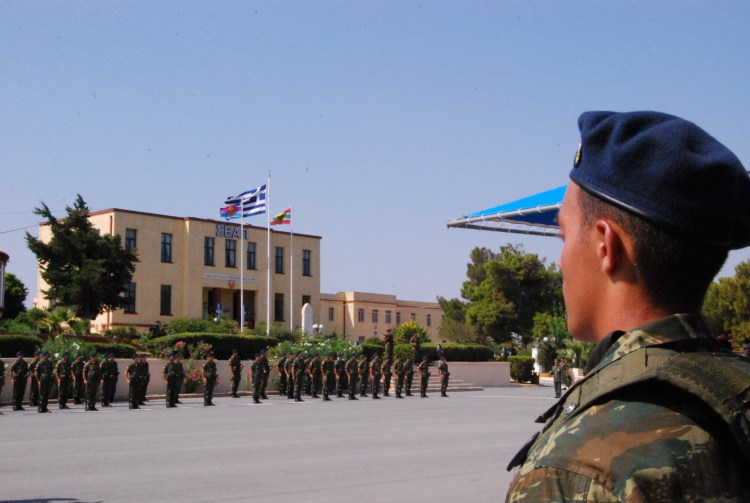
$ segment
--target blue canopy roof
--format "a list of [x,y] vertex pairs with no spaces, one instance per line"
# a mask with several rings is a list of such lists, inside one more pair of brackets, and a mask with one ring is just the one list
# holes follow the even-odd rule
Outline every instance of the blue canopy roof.
[[556,236],[560,233],[556,219],[567,186],[562,186],[498,206],[477,212],[447,222],[447,227],[465,228],[503,232],[550,236]]

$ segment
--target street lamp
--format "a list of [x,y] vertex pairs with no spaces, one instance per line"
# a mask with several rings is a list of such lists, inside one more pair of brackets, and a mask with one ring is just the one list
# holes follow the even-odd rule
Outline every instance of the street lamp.
[[313,332],[313,334],[315,334],[319,336],[322,335],[324,326],[322,325],[324,324],[315,324],[312,326]]

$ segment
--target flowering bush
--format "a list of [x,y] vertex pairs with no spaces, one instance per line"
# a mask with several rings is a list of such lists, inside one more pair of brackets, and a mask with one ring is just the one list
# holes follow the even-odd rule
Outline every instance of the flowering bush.
[[52,358],[56,360],[61,358],[63,352],[67,351],[69,353],[71,360],[72,360],[78,352],[88,357],[91,353],[95,352],[95,348],[89,343],[76,339],[67,339],[62,335],[57,335],[57,336],[44,342],[41,349],[43,351],[49,351]]
[[299,351],[305,354],[317,353],[322,356],[329,352],[336,354],[341,353],[345,358],[349,358],[353,354],[359,355],[363,349],[353,341],[336,338],[329,338],[327,339],[309,339],[298,342],[290,341],[285,341],[280,343],[270,350],[271,357],[277,358],[282,353],[290,354]]

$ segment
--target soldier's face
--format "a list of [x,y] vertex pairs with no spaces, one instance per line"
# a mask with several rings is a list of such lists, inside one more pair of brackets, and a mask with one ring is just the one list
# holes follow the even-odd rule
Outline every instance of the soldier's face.
[[598,276],[597,272],[599,265],[596,249],[595,226],[584,226],[580,198],[581,189],[575,183],[569,182],[558,217],[563,245],[559,263],[563,278],[563,294],[568,316],[568,331],[577,339],[594,342],[600,334],[596,334],[592,322],[592,317],[595,312],[597,292],[596,283]]

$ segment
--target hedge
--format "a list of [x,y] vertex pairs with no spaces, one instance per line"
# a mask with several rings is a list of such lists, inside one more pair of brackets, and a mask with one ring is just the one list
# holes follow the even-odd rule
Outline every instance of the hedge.
[[170,334],[169,335],[152,339],[145,344],[153,356],[159,356],[159,351],[165,347],[174,347],[177,342],[182,341],[188,345],[194,345],[198,343],[210,344],[217,359],[224,360],[231,358],[233,348],[237,350],[242,360],[253,359],[255,354],[262,349],[274,346],[279,343],[276,338],[263,336],[247,336],[236,334],[194,333]]
[[38,350],[42,345],[42,341],[35,336],[15,334],[5,334],[0,336],[0,356],[7,357],[15,357],[18,351],[23,351],[26,356],[33,355],[34,351]]
[[535,360],[534,358],[525,356],[510,356],[507,360],[511,363],[510,374],[511,379],[517,382],[530,382],[532,378],[532,374],[534,366]]
[[[442,353],[448,361],[473,362],[494,361],[494,353],[492,349],[482,345],[476,344],[469,344],[447,343],[442,345]],[[425,343],[420,346],[420,355],[427,355],[430,361],[439,359],[436,343]],[[371,357],[375,352],[382,357],[385,352],[384,345],[368,343],[366,342],[361,345],[363,353]],[[394,346],[394,356],[400,356],[404,358],[411,355],[412,349],[410,344],[398,344]]]
[[99,355],[110,353],[113,353],[116,358],[131,358],[136,353],[142,352],[138,348],[132,345],[119,343],[107,343],[93,342],[89,344]]

